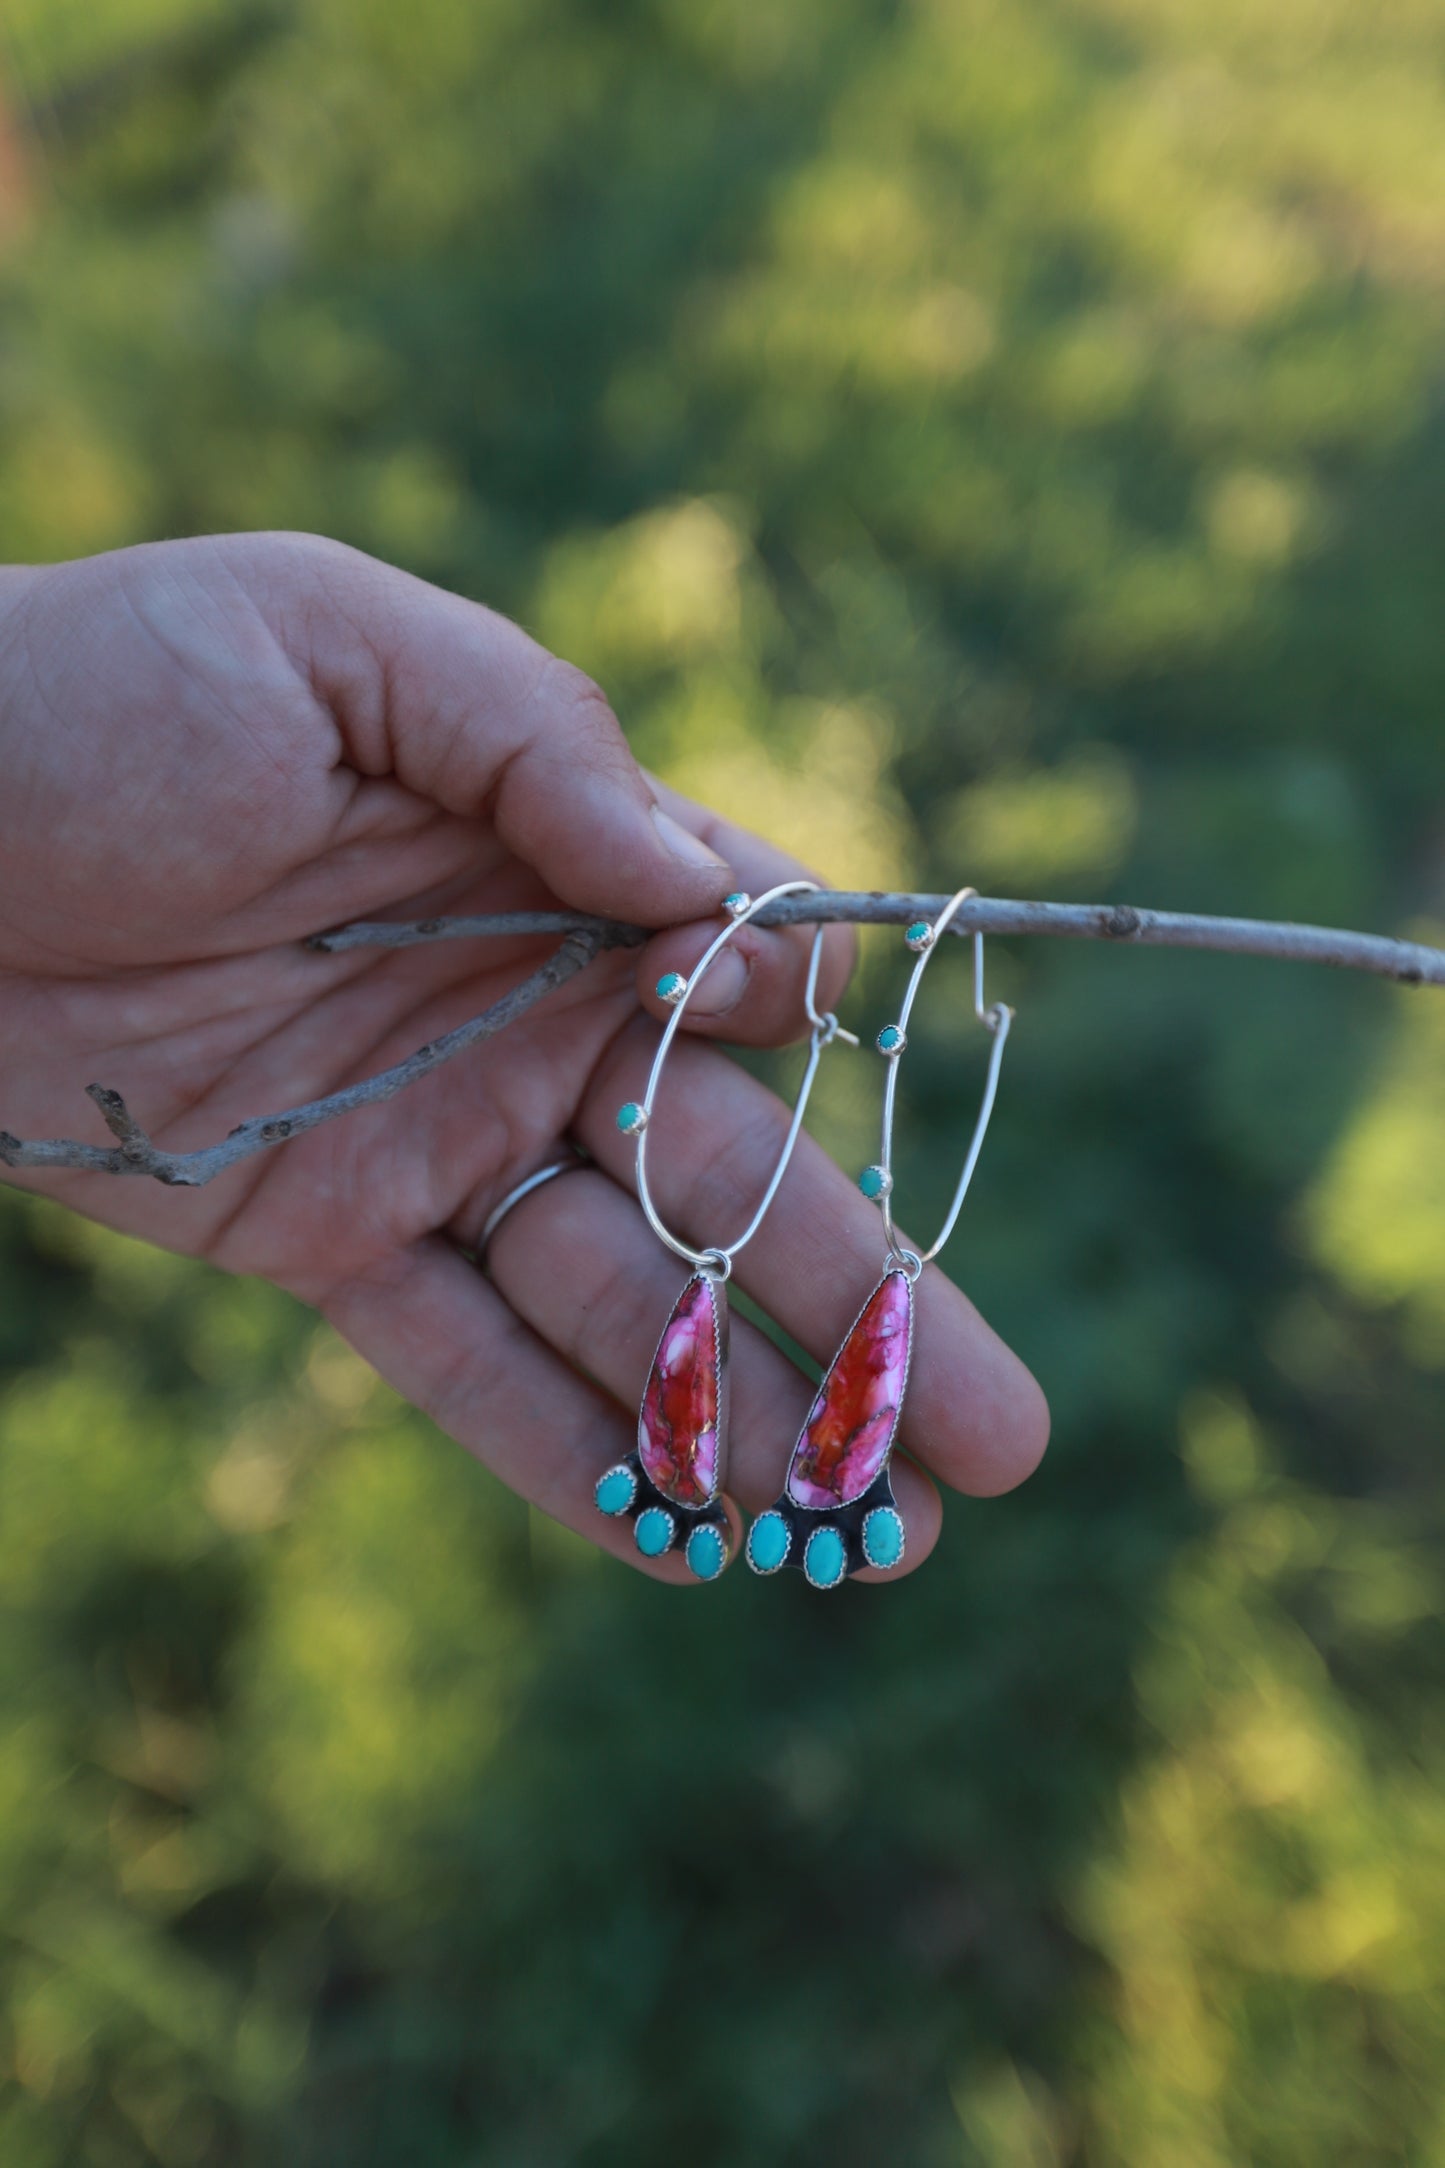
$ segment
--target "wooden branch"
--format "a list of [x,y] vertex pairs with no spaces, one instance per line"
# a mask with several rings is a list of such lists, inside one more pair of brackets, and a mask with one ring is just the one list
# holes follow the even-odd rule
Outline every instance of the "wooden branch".
[[170,1153],[155,1145],[130,1114],[120,1094],[96,1083],[85,1087],[118,1143],[113,1150],[61,1138],[27,1143],[0,1130],[0,1163],[15,1169],[57,1169],[116,1175],[144,1175],[172,1186],[200,1187],[244,1160],[355,1109],[384,1102],[449,1061],[502,1030],[588,965],[605,947],[618,945],[595,932],[574,930],[542,966],[485,1012],[420,1048],[398,1064],[358,1084],[275,1115],[248,1120],[215,1145],[184,1153]]
[[[1405,984],[1445,985],[1445,951],[1427,945],[1309,925],[1162,912],[1123,904],[1109,906],[979,898],[964,904],[948,931],[963,937],[971,934],[1042,936],[1204,950],[1334,966],[1384,977]],[[398,948],[434,941],[603,928],[611,945],[635,945],[649,938],[649,930],[585,916],[538,912],[489,917],[434,918],[412,924],[359,922],[312,938],[308,945],[330,953],[370,946]],[[827,922],[898,925],[936,916],[948,898],[936,894],[824,891],[781,899],[758,913],[751,923],[766,926]]]
[[359,922],[308,937],[303,946],[322,953],[340,953],[363,947],[401,948],[449,939],[479,937],[527,937],[550,933],[591,935],[597,940],[599,950],[643,945],[655,930],[581,913],[535,911],[496,914],[477,918],[431,918],[416,922]]
[[[130,1113],[119,1093],[95,1083],[86,1088],[117,1143],[112,1149],[65,1139],[25,1142],[0,1129],[0,1163],[15,1169],[51,1169],[149,1177],[174,1186],[202,1186],[232,1166],[353,1109],[383,1102],[453,1058],[500,1032],[608,949],[642,946],[653,930],[579,913],[518,912],[480,917],[431,918],[413,923],[360,922],[311,937],[306,946],[326,954],[366,947],[402,948],[440,940],[564,934],[563,942],[546,963],[492,1007],[373,1078],[302,1106],[244,1123],[214,1146],[175,1155],[156,1146]],[[948,929],[954,934],[1035,935],[1202,950],[1328,965],[1380,976],[1402,984],[1445,986],[1445,951],[1428,945],[1314,926],[1160,912],[1127,905],[1099,906],[977,898],[966,903]],[[751,922],[766,926],[828,922],[899,925],[936,916],[947,899],[942,895],[827,891],[778,899]]]

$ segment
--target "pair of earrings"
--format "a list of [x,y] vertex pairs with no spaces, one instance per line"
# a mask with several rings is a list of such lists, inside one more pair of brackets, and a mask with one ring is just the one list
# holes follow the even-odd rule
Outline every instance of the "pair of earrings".
[[[793,1451],[782,1495],[753,1523],[745,1546],[748,1563],[760,1575],[796,1565],[815,1588],[834,1588],[863,1566],[886,1570],[903,1560],[906,1534],[891,1485],[890,1464],[908,1381],[913,1343],[913,1287],[955,1228],[990,1122],[1012,1009],[984,1004],[983,936],[974,935],[974,1011],[993,1041],[980,1110],[965,1163],[942,1227],[931,1248],[920,1254],[901,1243],[891,1210],[893,1134],[898,1070],[921,977],[936,943],[974,888],[956,892],[934,920],[910,924],[904,939],[916,958],[896,1023],[885,1025],[874,1042],[887,1061],[879,1160],[860,1177],[863,1194],[879,1203],[886,1246],[882,1274],[828,1368]],[[690,995],[735,932],[779,896],[817,892],[815,883],[792,881],[755,898],[737,893],[724,901],[729,920],[687,980],[674,972],[659,982],[658,993],[673,1005],[641,1101],[627,1103],[616,1117],[623,1133],[636,1138],[638,1196],[649,1223],[665,1245],[695,1268],[665,1326],[643,1395],[636,1453],[605,1471],[595,1489],[597,1507],[610,1518],[631,1517],[637,1546],[645,1556],[660,1556],[681,1540],[688,1567],[699,1579],[716,1579],[728,1561],[729,1528],[720,1502],[726,1470],[728,1330],[726,1286],[736,1256],[757,1232],[777,1193],[797,1141],[822,1052],[836,1038],[859,1043],[815,1003],[823,928],[814,937],[804,995],[810,1030],[809,1053],[784,1143],[761,1201],[745,1229],[731,1244],[697,1251],[666,1228],[650,1196],[645,1147],[660,1078]]]

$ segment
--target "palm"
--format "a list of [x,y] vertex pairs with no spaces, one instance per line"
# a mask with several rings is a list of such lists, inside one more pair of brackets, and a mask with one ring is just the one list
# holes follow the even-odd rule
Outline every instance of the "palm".
[[[226,596],[228,638],[216,643],[206,619],[255,545],[237,543],[183,592],[151,555],[119,578],[112,559],[78,568],[90,591],[66,597],[67,618],[83,617],[84,643],[54,647],[31,629],[37,696],[57,727],[36,745],[22,777],[31,805],[0,873],[0,961],[14,973],[2,993],[14,1036],[31,1050],[6,1096],[6,1125],[42,1129],[85,1107],[78,1088],[91,1078],[117,1086],[155,1137],[176,1150],[211,1141],[245,1118],[339,1089],[490,1005],[542,951],[535,942],[324,958],[299,947],[307,932],[385,907],[480,911],[559,902],[480,822],[446,814],[390,777],[367,778],[336,765],[336,728],[266,619],[264,592]],[[393,1101],[316,1132],[207,1190],[180,1196],[141,1182],[70,1176],[62,1194],[107,1223],[275,1280],[310,1298],[434,1228],[467,1222],[567,1129],[603,1048],[635,1009],[628,960],[601,958],[582,985],[468,1060]],[[90,809],[52,879],[44,876],[61,800]],[[157,779],[184,777],[185,807]],[[39,1022],[61,1013],[62,1032]]]
[[[597,691],[501,620],[346,552],[296,538],[244,537],[131,552],[0,583],[0,1123],[29,1136],[72,1127],[86,1081],[116,1086],[156,1141],[181,1150],[385,1068],[496,1001],[545,951],[534,941],[316,955],[301,945],[306,934],[359,916],[558,907],[607,912],[663,928],[640,957],[607,955],[505,1033],[387,1102],[334,1121],[191,1192],[83,1173],[26,1178],[106,1223],[278,1283],[319,1306],[389,1378],[546,1510],[596,1534],[591,1478],[626,1447],[656,1333],[678,1290],[677,1268],[642,1222],[612,1110],[638,1090],[655,1034],[651,980],[697,961],[725,886],[761,887],[798,871],[773,848],[644,783]],[[749,927],[736,943],[746,979],[726,1017],[689,1014],[657,1176],[663,1208],[694,1243],[714,1242],[745,1220],[786,1116],[778,1102],[700,1040],[715,1032],[772,1044],[797,1033],[805,940]],[[945,1480],[983,1491],[1014,1483],[1043,1449],[1043,1404],[1027,1375],[941,1275],[920,1287],[920,1325],[934,1351],[913,1389],[903,1437]],[[848,1322],[879,1260],[876,1221],[848,1181],[804,1139],[775,1211],[740,1263],[740,1282],[821,1360]],[[733,1489],[751,1507],[770,1499],[809,1386],[761,1332],[735,1331]],[[488,1281],[463,1257],[493,1203],[571,1135],[598,1164],[532,1197],[495,1240]],[[901,1467],[899,1491],[913,1565],[934,1540],[938,1495],[921,1469]],[[848,968],[848,941],[830,936],[823,998],[834,998]]]

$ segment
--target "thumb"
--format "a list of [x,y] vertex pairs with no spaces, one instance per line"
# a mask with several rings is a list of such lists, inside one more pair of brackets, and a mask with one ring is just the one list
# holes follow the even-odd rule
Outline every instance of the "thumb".
[[710,913],[734,881],[725,861],[658,805],[602,692],[581,672],[557,659],[506,618],[343,547],[322,544],[319,582],[330,607],[308,613],[311,676],[336,716],[350,762],[369,775],[392,774],[413,792],[455,815],[492,821],[499,839],[564,902],[582,910],[661,926]]

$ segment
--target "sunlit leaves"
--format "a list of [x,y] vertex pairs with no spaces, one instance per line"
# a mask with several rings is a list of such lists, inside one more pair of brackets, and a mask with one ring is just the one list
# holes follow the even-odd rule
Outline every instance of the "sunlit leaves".
[[[0,1896],[0,2148],[7,2168],[388,2164],[966,2162],[969,2168],[1357,2168],[1442,2152],[1439,1369],[1445,1337],[1441,998],[1227,959],[1017,943],[989,971],[1019,1013],[998,1114],[949,1267],[1037,1368],[1056,1406],[1051,1459],[1015,1500],[956,1501],[930,1571],[822,1629],[801,1592],[724,1586],[681,1605],[526,1518],[289,1303],[18,1205],[0,1215]],[[1445,440],[1429,418],[1439,376],[1444,129],[1434,0],[1060,0],[647,0],[319,0],[239,12],[150,0],[20,1],[0,29],[24,169],[3,163],[0,509],[10,552],[45,559],[165,532],[278,524],[322,528],[504,609],[600,680],[648,764],[845,882],[957,884],[1386,927],[1437,902]],[[899,1170],[921,1210],[951,1183],[975,1043],[964,954],[940,964],[904,1081]],[[876,1151],[877,1085],[861,1056],[824,1070],[815,1126],[850,1170]],[[902,960],[882,938],[866,953],[857,1024],[885,1017]]]

